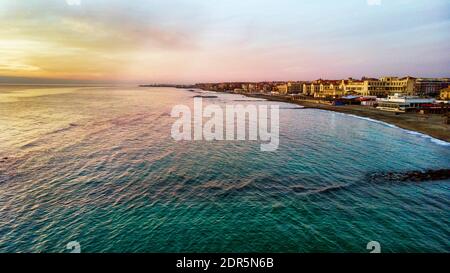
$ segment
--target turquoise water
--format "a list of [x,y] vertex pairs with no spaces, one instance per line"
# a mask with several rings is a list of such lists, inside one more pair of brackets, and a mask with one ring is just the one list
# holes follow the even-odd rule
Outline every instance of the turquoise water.
[[221,141],[176,142],[171,139],[170,130],[175,119],[169,117],[172,106],[179,104],[192,105],[194,93],[173,89],[143,89],[128,87],[55,88],[3,87],[0,96],[0,252],[66,252],[66,243],[78,240],[83,252],[368,252],[365,247],[369,241],[379,241],[383,252],[450,252],[450,181],[414,182],[371,181],[367,176],[379,172],[450,168],[450,146],[445,143],[384,124],[342,114],[310,109],[296,109],[292,105],[260,101],[247,102],[242,96],[219,94],[219,98],[206,100],[212,104],[280,104],[280,148],[274,153],[261,152],[259,142],[225,142]]

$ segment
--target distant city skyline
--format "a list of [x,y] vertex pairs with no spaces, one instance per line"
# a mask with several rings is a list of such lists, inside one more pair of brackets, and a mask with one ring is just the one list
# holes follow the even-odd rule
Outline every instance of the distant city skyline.
[[79,1],[51,0],[34,0],[26,1],[2,0],[0,4],[0,83],[164,83],[187,84],[203,82],[245,82],[329,79],[393,76],[434,77],[450,77],[450,2],[446,0],[400,0],[382,1],[376,0],[320,1],[270,0],[226,1],[212,0],[135,1],[101,0]]

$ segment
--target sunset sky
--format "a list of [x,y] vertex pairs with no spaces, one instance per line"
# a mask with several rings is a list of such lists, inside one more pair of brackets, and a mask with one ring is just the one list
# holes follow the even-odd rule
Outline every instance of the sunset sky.
[[64,79],[75,81],[141,83],[167,82],[188,83],[214,81],[310,80],[321,78],[337,79],[350,77],[396,75],[450,77],[450,0],[259,0],[81,0],[79,6],[76,0],[0,0],[0,81],[13,82],[27,78]]

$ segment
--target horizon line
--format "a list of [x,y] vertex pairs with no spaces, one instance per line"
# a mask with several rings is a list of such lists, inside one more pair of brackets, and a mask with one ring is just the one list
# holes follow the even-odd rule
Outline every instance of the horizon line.
[[261,83],[268,82],[266,83],[275,82],[310,82],[318,80],[341,80],[354,79],[373,78],[378,79],[384,77],[396,77],[400,78],[409,77],[420,79],[428,79],[432,78],[439,79],[450,79],[450,76],[429,76],[425,77],[406,75],[402,76],[392,75],[387,75],[380,77],[373,77],[369,76],[357,77],[333,78],[320,77],[312,80],[308,79],[284,80],[237,80],[215,81],[203,81],[187,83],[183,83],[175,81],[170,82],[164,81],[159,82],[149,81],[113,81],[115,80],[107,81],[77,80],[71,79],[49,78],[14,77],[5,77],[0,75],[0,86],[13,86],[22,85],[24,86],[52,85],[56,86],[61,85],[130,85],[179,85],[177,86],[187,85],[185,86],[200,84],[227,83]]

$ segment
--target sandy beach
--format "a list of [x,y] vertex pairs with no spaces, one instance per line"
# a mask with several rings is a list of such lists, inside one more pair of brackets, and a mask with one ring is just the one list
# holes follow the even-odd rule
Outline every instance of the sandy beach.
[[356,105],[336,106],[318,103],[312,101],[302,100],[294,100],[285,97],[264,95],[260,94],[242,94],[251,97],[262,98],[274,101],[281,101],[289,103],[293,103],[299,105],[309,108],[325,110],[355,115],[385,122],[399,127],[408,130],[419,132],[450,143],[450,125],[445,123],[447,119],[444,115],[438,114],[403,113],[399,114],[383,111],[371,107]]

